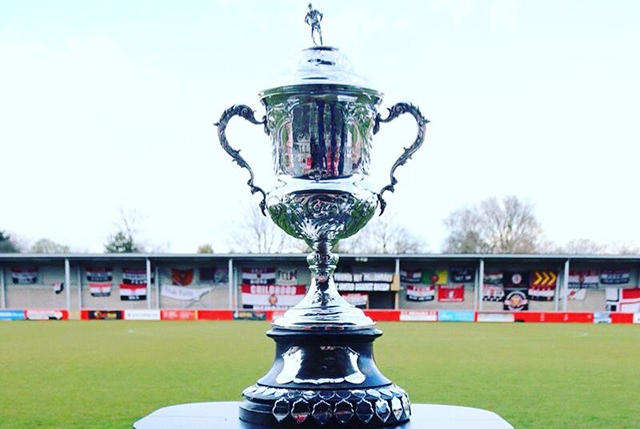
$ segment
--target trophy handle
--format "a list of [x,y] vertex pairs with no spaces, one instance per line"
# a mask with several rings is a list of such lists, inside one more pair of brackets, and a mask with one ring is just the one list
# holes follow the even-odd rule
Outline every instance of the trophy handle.
[[430,121],[423,117],[419,109],[411,104],[406,102],[400,102],[389,108],[389,115],[384,120],[378,112],[376,117],[373,132],[376,135],[380,128],[380,123],[386,123],[391,121],[405,113],[410,113],[416,120],[418,127],[418,133],[414,142],[409,148],[405,148],[402,154],[393,165],[390,172],[390,184],[382,188],[378,195],[378,199],[380,203],[380,216],[385,211],[386,203],[382,196],[384,192],[389,191],[394,192],[394,187],[397,183],[397,179],[394,176],[395,170],[400,166],[404,165],[421,146],[425,137],[426,125]]
[[235,116],[240,116],[253,124],[259,125],[262,124],[267,135],[270,133],[267,127],[266,115],[260,121],[254,118],[254,112],[249,106],[243,105],[234,105],[223,112],[219,122],[213,123],[218,129],[218,136],[222,147],[233,159],[241,168],[245,168],[249,171],[250,177],[247,183],[249,186],[253,195],[257,192],[262,193],[262,200],[259,205],[263,215],[266,215],[266,194],[264,190],[259,187],[254,185],[254,173],[246,161],[240,154],[240,150],[235,150],[230,146],[226,137],[226,127],[231,118]]

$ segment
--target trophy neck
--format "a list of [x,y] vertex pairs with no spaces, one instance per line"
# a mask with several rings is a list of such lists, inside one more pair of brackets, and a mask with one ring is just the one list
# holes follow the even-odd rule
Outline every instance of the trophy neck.
[[312,243],[313,252],[307,256],[307,261],[311,274],[312,279],[315,280],[317,289],[321,291],[325,291],[329,289],[331,277],[336,268],[339,258],[337,254],[333,254],[330,250],[332,246],[328,241],[321,241]]

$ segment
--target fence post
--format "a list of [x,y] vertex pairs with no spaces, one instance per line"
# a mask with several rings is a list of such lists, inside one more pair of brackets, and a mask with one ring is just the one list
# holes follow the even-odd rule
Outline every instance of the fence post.
[[83,306],[82,291],[82,270],[79,264],[77,267],[77,275],[78,295],[78,310],[81,310]]
[[476,282],[476,291],[475,298],[477,301],[476,307],[476,311],[482,311],[483,302],[484,270],[484,259],[481,258],[479,261],[478,274]]
[[228,263],[228,308],[232,310],[233,310],[234,306],[233,301],[233,260],[232,258],[229,258]]
[[[394,307],[395,311],[400,309],[400,305],[401,285],[399,289],[395,295],[394,303]],[[397,276],[398,280],[400,280],[400,260],[396,256],[395,261],[395,271],[394,275]]]

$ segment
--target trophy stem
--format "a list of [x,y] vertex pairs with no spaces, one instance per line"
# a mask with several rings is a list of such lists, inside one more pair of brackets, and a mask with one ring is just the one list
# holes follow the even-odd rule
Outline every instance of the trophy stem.
[[328,290],[330,286],[330,279],[337,266],[340,257],[336,254],[331,253],[331,244],[327,241],[320,241],[313,244],[314,251],[307,256],[307,261],[311,274],[312,279],[316,284],[318,289],[324,292]]
[[339,259],[338,255],[331,252],[332,244],[328,241],[317,241],[312,244],[313,252],[307,256],[307,260],[311,274],[311,283],[306,295],[298,304],[290,309],[280,318],[273,322],[274,328],[295,331],[307,331],[311,330],[328,331],[335,331],[371,329],[375,327],[375,322],[364,314],[362,310],[347,302],[339,293],[333,279],[333,275]]

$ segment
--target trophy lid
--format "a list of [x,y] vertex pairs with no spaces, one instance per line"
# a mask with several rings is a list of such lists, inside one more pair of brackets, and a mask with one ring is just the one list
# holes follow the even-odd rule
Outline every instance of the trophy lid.
[[302,50],[293,78],[295,84],[317,83],[330,84],[359,86],[371,88],[371,83],[365,78],[355,73],[352,68],[351,64],[347,57],[334,47],[317,46]]
[[260,98],[275,93],[305,91],[310,90],[309,86],[316,85],[327,87],[349,88],[354,91],[363,90],[367,92],[373,92],[381,98],[383,94],[373,88],[369,80],[354,72],[348,58],[335,47],[323,46],[314,46],[301,51],[294,70],[286,76],[281,76],[271,88],[260,93]]

